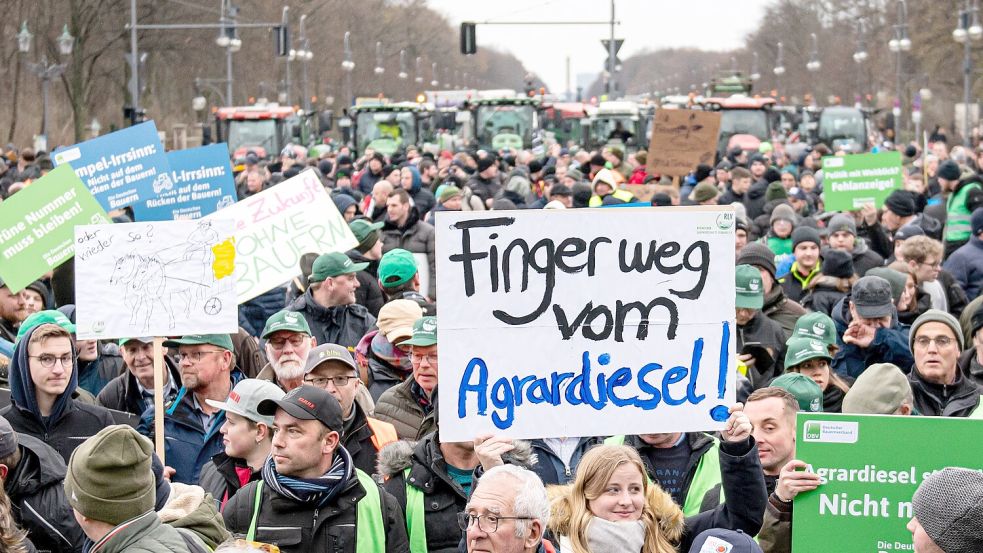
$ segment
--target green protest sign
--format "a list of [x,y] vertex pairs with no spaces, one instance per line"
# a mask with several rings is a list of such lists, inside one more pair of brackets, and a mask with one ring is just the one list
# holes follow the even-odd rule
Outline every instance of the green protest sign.
[[930,474],[949,466],[983,469],[983,421],[959,418],[799,413],[797,417],[796,457],[809,465],[809,469],[825,481],[814,491],[801,493],[795,498],[792,532],[792,552],[797,553],[889,553],[912,550],[912,536],[905,528],[912,515],[912,498],[920,483]]
[[888,195],[894,190],[902,187],[902,165],[900,152],[892,152],[824,157],[822,161],[824,198],[826,211],[845,211],[859,209],[863,204],[872,203],[879,209]]
[[0,204],[0,276],[12,292],[17,292],[44,274],[71,258],[75,252],[74,226],[78,224],[96,224],[109,222],[109,217],[68,164],[58,167]]

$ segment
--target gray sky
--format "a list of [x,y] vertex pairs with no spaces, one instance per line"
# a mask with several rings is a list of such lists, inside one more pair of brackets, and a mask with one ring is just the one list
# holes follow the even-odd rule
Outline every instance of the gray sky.
[[[641,50],[688,46],[711,50],[723,50],[741,46],[745,35],[755,28],[769,0],[617,0],[615,18],[622,23],[615,28],[615,36],[626,40],[618,56],[623,60]],[[516,55],[531,70],[544,79],[554,93],[563,93],[566,86],[565,57],[570,56],[571,89],[575,89],[578,73],[597,73],[602,69],[607,55],[599,40],[609,36],[609,25],[575,26],[520,26],[478,25],[477,40],[479,48],[489,45]],[[429,0],[429,5],[447,16],[455,27],[462,21],[558,21],[606,21],[610,19],[610,2],[598,0]]]

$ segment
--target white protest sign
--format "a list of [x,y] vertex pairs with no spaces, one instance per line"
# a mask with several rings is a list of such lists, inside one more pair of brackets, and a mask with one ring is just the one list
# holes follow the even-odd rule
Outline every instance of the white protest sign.
[[335,251],[346,251],[359,244],[314,171],[310,169],[269,189],[240,201],[207,217],[235,220],[237,298],[241,304],[301,274],[300,259],[306,253],[320,254]]
[[436,219],[437,271],[441,293],[439,331],[440,433],[445,442],[466,441],[486,432],[518,438],[575,437],[722,429],[735,395],[734,347],[735,315],[734,213],[730,205],[710,208],[535,210],[499,212],[439,212]]
[[126,224],[82,225],[75,226],[76,257],[75,261],[77,334],[79,339],[95,339],[192,334],[233,333],[239,329],[234,277],[235,253],[232,221],[216,219],[205,221],[164,221]]

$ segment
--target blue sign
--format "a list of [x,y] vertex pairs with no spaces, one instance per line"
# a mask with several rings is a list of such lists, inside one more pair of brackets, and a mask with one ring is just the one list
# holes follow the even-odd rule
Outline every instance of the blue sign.
[[129,206],[156,195],[153,190],[170,187],[170,172],[164,149],[153,121],[149,121],[68,147],[59,148],[54,151],[54,164],[59,165],[68,163],[103,207],[107,211]]
[[192,219],[198,219],[234,203],[237,197],[227,145],[221,143],[196,148],[167,152],[167,158],[170,168],[170,186],[165,189],[154,188],[154,195],[134,205],[134,216],[137,221]]

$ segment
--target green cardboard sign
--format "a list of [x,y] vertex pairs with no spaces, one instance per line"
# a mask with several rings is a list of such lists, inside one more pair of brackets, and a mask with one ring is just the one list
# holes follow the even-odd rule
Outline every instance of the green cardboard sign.
[[826,211],[846,211],[858,209],[865,204],[872,203],[878,208],[882,207],[885,199],[893,190],[901,188],[903,183],[902,173],[901,152],[889,152],[826,157],[822,158],[824,201]]
[[905,527],[912,516],[911,502],[918,485],[930,474],[949,466],[983,469],[983,420],[958,418],[798,413],[797,419],[796,457],[809,465],[825,482],[815,490],[799,494],[794,501],[792,533],[792,553],[889,553],[912,550],[912,537]]
[[57,167],[41,178],[0,204],[0,276],[12,292],[18,292],[47,272],[53,269],[72,257],[75,252],[74,226],[78,224],[93,224],[108,223],[109,219],[106,213],[69,165],[65,164]]

